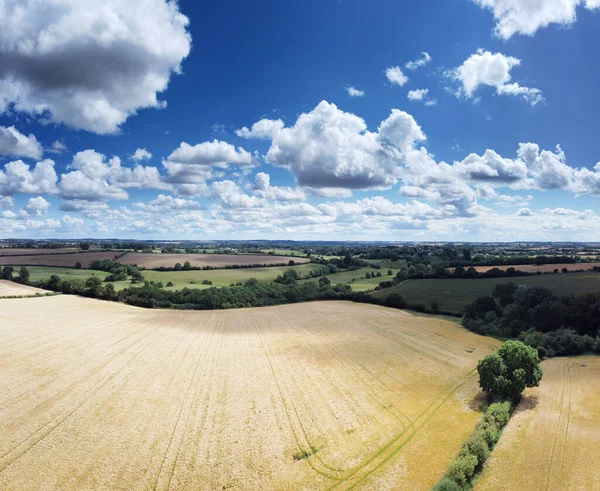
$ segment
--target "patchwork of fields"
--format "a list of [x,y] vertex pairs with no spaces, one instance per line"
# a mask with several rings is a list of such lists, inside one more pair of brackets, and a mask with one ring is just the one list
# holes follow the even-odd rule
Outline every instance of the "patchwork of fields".
[[[594,262],[589,262],[587,263],[567,263],[555,264],[533,265],[515,265],[493,266],[475,266],[474,269],[479,272],[483,273],[495,268],[505,271],[510,268],[526,272],[533,273],[541,272],[542,273],[551,273],[557,269],[560,273],[564,269],[571,271],[589,271],[596,267],[600,267],[600,263]],[[448,268],[452,271],[456,268]]]
[[475,335],[452,323],[370,305],[341,302],[324,302],[255,309],[204,312],[144,310],[114,303],[63,295],[54,297],[3,300],[0,324],[0,482],[0,489],[12,490],[67,489],[392,489],[428,490],[439,479],[480,416],[475,366],[478,360],[498,347],[496,340]]
[[80,262],[83,268],[87,268],[92,261],[108,259],[113,260],[122,254],[122,252],[106,251],[99,251],[97,252],[85,252],[65,253],[30,255],[17,256],[17,255],[0,256],[0,265],[17,265],[36,266],[75,267],[76,263]]
[[555,358],[542,362],[544,374],[540,387],[526,390],[522,401],[504,432],[487,465],[477,487],[481,491],[505,489],[534,491],[551,490],[600,490],[600,473],[598,465],[600,461],[600,357]]

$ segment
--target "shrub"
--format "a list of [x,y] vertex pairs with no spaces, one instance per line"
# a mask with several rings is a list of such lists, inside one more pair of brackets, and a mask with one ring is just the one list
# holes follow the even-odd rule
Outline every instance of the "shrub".
[[489,448],[487,442],[484,438],[482,432],[478,431],[472,435],[463,446],[461,452],[463,456],[474,455],[477,459],[477,466],[481,467],[486,460],[489,456]]
[[510,402],[506,401],[501,403],[495,403],[490,405],[485,413],[484,417],[484,421],[490,424],[494,425],[498,428],[503,428],[508,422],[510,418],[510,407],[511,409]]
[[469,454],[460,456],[452,463],[448,472],[448,477],[461,486],[464,486],[467,482],[474,474],[478,461],[476,456]]
[[397,292],[392,292],[385,300],[385,305],[392,308],[403,309],[407,307],[407,302],[405,298],[402,294]]
[[453,480],[447,477],[444,477],[433,489],[433,491],[461,491],[461,487]]

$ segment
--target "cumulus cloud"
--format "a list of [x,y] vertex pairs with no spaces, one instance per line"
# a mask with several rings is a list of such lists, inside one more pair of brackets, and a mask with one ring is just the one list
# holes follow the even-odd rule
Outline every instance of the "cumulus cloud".
[[511,69],[520,65],[521,60],[501,53],[493,53],[480,49],[472,55],[459,67],[447,73],[450,77],[459,82],[461,86],[457,94],[472,98],[476,90],[482,86],[489,86],[495,88],[498,95],[509,95],[521,97],[534,106],[544,100],[542,93],[539,89],[521,86],[517,83],[511,83]]
[[27,194],[55,194],[58,190],[56,184],[58,178],[54,168],[54,161],[47,159],[36,163],[33,169],[22,161],[20,160],[9,162],[4,166],[4,170],[0,169],[0,195],[9,196],[20,193]]
[[200,210],[204,208],[201,204],[197,202],[197,201],[174,197],[169,195],[159,194],[156,198],[147,202],[136,202],[135,205],[138,209],[146,210],[158,213],[177,213],[186,210]]
[[[14,126],[6,127],[0,126],[0,155],[29,158],[34,159],[41,159],[43,152],[42,147],[33,134],[27,136],[19,132]],[[0,66],[0,74],[2,69]],[[1,98],[0,100],[0,108],[1,106]]]
[[405,64],[405,68],[409,70],[415,70],[428,64],[432,59],[430,55],[426,52],[423,52],[421,57],[413,61],[410,61]]
[[306,195],[304,191],[300,189],[296,189],[289,187],[270,186],[270,175],[263,172],[260,172],[255,175],[254,190],[255,195],[268,200],[277,201],[302,201],[306,199]]
[[532,36],[541,28],[554,24],[565,26],[571,26],[576,20],[576,8],[581,5],[590,10],[600,8],[600,0],[476,0],[472,0],[477,4],[492,11],[497,23],[495,27],[495,35],[506,40],[517,34]]
[[131,157],[132,160],[136,162],[140,162],[146,160],[150,160],[152,157],[152,153],[151,153],[147,150],[144,148],[138,148]]
[[388,80],[393,84],[398,85],[402,87],[408,82],[408,78],[402,71],[400,67],[396,66],[387,68],[385,73]]
[[496,199],[496,204],[501,207],[508,207],[506,208],[515,207],[524,207],[528,206],[533,199],[531,195],[526,196],[514,195],[498,195],[494,198]]
[[424,140],[425,136],[412,116],[395,108],[389,117],[381,123],[377,133],[368,131],[365,121],[356,115],[342,111],[333,104],[323,101],[309,113],[301,114],[293,126],[283,128],[273,140],[266,156],[268,163],[289,169],[296,177],[298,185],[307,188],[313,193],[320,189],[323,196],[327,190],[342,188],[344,197],[349,194],[347,190],[358,189],[375,189],[388,188],[396,183],[399,175],[399,164],[404,154],[412,149],[416,142]]
[[163,161],[163,165],[167,171],[168,175],[167,180],[176,185],[177,190],[182,194],[191,195],[206,191],[206,181],[223,175],[213,171],[217,169],[225,170],[231,167],[246,170],[257,165],[256,159],[248,152],[241,147],[237,147],[222,141],[215,140],[194,145],[184,142]]
[[31,216],[38,217],[46,216],[48,213],[48,208],[50,207],[50,203],[40,196],[33,198],[29,198],[29,199],[25,208],[26,212]]
[[236,131],[237,136],[247,139],[271,139],[276,137],[283,128],[284,124],[282,120],[262,119],[252,125],[251,129],[244,127]]
[[242,189],[231,180],[213,182],[210,187],[211,196],[219,202],[223,207],[236,209],[239,208],[253,208],[262,206],[266,203],[261,199],[255,196],[250,196],[244,193]]
[[528,217],[533,216],[533,212],[528,208],[521,208],[516,214],[517,216],[522,217]]
[[115,133],[128,117],[145,108],[161,108],[166,104],[157,98],[167,87],[172,73],[179,73],[181,61],[190,53],[191,37],[187,30],[188,20],[180,11],[177,2],[164,0],[148,0],[129,2],[117,0],[54,0],[50,2],[35,0],[25,0],[20,2],[3,2],[3,13],[0,17],[0,112],[12,110],[37,116],[43,121],[59,123],[101,134]]
[[363,97],[365,94],[365,92],[361,90],[355,88],[351,86],[350,87],[346,87],[346,90],[350,96],[351,97]]
[[129,198],[125,188],[143,188],[166,189],[170,186],[164,183],[157,168],[152,166],[146,167],[140,165],[130,168],[121,166],[121,160],[117,157],[113,157],[107,160],[106,156],[90,149],[76,153],[68,169],[75,169],[62,175],[59,186],[61,197],[67,200],[100,201],[115,200],[125,200]]

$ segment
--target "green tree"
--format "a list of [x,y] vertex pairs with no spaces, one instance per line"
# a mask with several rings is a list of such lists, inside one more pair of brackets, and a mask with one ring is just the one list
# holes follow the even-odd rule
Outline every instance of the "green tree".
[[0,278],[4,280],[13,280],[14,267],[7,265],[2,268]]
[[29,281],[30,277],[30,273],[26,267],[22,265],[19,271],[19,276],[22,282],[26,283]]
[[319,287],[321,288],[325,288],[329,286],[331,282],[330,281],[326,276],[323,276],[319,278]]
[[78,262],[75,263],[74,267],[77,269],[81,269],[82,267],[82,263],[78,261]]
[[180,263],[176,263],[174,267],[175,272],[176,271],[178,271],[182,270],[182,265]]
[[495,353],[487,356],[479,362],[477,368],[480,378],[480,385],[492,400],[506,400],[517,401],[526,387],[533,387],[538,385],[542,377],[542,371],[539,365],[539,355],[535,349],[518,341],[508,341]]
[[190,262],[189,261],[185,261],[184,265],[183,265],[182,269],[187,271],[192,269],[192,266]]
[[87,279],[85,284],[86,288],[91,289],[95,289],[99,288],[102,284],[102,280],[98,277],[96,276],[92,276]]

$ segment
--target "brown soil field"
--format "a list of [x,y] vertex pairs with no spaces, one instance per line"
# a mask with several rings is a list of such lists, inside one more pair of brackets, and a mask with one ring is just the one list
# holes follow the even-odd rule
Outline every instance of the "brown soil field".
[[584,356],[586,357],[556,358],[542,362],[544,373],[540,387],[526,390],[524,397],[504,432],[487,465],[476,489],[481,490],[596,490],[600,489],[600,357]]
[[10,281],[0,280],[0,298],[14,296],[34,296],[37,294],[45,294],[49,293],[48,291],[29,286],[23,285]]
[[[493,266],[478,266],[474,268],[480,273],[486,272],[494,268],[497,268],[504,271],[511,267],[521,271],[535,273],[539,271],[543,273],[548,272],[552,272],[556,269],[558,269],[560,273],[564,267],[569,271],[591,270],[595,267],[599,267],[600,263],[576,263],[572,264],[550,264],[537,266],[535,265],[515,265]],[[456,268],[448,268],[452,271]]]
[[234,254],[230,255],[222,254],[172,254],[150,253],[128,253],[120,258],[119,262],[126,264],[136,264],[149,269],[163,267],[174,267],[177,262],[183,265],[187,260],[191,263],[193,267],[202,267],[206,266],[221,267],[236,265],[266,265],[287,264],[291,259],[298,264],[310,262],[309,258],[274,256],[255,254]]
[[253,309],[202,312],[146,310],[115,303],[64,295],[53,297],[3,300],[0,334],[0,490],[169,489],[173,490],[252,489],[326,490],[370,489],[428,490],[439,479],[481,416],[475,367],[478,360],[500,346],[496,340],[475,335],[450,322],[415,316],[401,311],[348,302],[319,302]]
[[96,260],[109,259],[113,259],[122,253],[116,252],[108,252],[102,251],[100,252],[82,252],[67,254],[44,254],[32,256],[8,256],[0,257],[0,265],[8,265],[45,266],[68,267],[74,267],[77,262],[80,262],[84,268],[89,267],[90,262]]
[[58,254],[62,254],[75,252],[79,250],[74,248],[43,249],[39,249],[33,248],[34,249],[20,248],[0,248],[0,256],[25,255],[37,255]]

